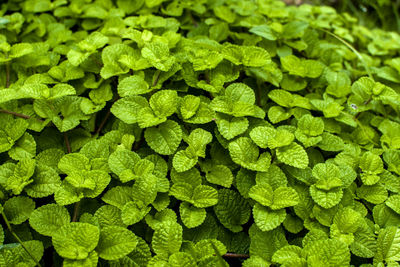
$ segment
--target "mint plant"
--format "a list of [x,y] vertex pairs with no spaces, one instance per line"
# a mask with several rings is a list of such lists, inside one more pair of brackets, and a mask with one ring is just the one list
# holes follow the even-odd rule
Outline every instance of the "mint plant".
[[0,5],[0,204],[0,266],[226,266],[238,264],[245,266],[397,266],[400,261],[400,34],[378,28],[366,28],[350,15],[322,5],[287,6],[279,0],[240,1],[114,0],[14,0]]

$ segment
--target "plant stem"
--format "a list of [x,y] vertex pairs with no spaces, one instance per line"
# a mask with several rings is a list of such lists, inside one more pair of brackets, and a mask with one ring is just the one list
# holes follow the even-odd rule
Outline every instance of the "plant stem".
[[239,254],[231,253],[227,253],[223,255],[223,257],[230,258],[248,258],[251,257],[247,254]]
[[10,84],[10,66],[8,61],[6,64],[6,83],[5,87],[8,88],[9,88]]
[[26,119],[30,119],[31,117],[31,116],[15,112],[7,110],[1,109],[0,108],[0,112],[3,113],[14,115],[14,116]]
[[110,108],[104,117],[98,128],[95,133],[95,135],[99,135],[101,131],[105,125],[111,114],[111,111]]
[[77,220],[77,218],[79,213],[80,207],[80,203],[81,203],[79,200],[77,203],[76,201],[74,208],[74,212],[72,220],[72,222],[76,222]]
[[341,42],[346,46],[353,52],[354,52],[364,66],[365,70],[366,70],[369,77],[370,78],[373,80],[374,80],[373,76],[369,67],[362,56],[361,55],[352,45],[339,36],[324,29],[318,28],[316,28],[330,35],[335,38]]
[[154,75],[155,75],[153,79],[152,87],[153,85],[153,87],[156,86],[159,80],[161,72],[160,70],[157,70]]
[[[80,201],[79,201],[75,203],[74,208],[74,212],[72,220],[72,222],[76,222],[79,213],[80,205]],[[71,153],[72,151],[68,137],[67,133],[64,133],[64,139],[67,149],[67,153]]]
[[70,144],[67,133],[64,133],[64,139],[67,150],[67,153],[71,153],[72,152]]
[[41,267],[41,265],[30,252],[27,248],[23,243],[23,242],[13,230],[3,210],[1,213],[4,220],[7,226],[7,227],[16,240],[20,243],[23,248],[32,259],[33,259],[37,266]]

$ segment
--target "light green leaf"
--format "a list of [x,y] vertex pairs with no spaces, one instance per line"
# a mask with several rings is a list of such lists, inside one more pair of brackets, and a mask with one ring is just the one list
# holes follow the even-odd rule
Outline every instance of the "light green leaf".
[[95,251],[91,251],[93,252],[90,252],[88,257],[82,260],[75,260],[65,259],[63,263],[63,267],[94,267],[98,266],[98,255]]
[[182,221],[187,228],[192,228],[197,227],[203,223],[206,217],[206,210],[203,208],[198,208],[194,206],[193,206],[187,202],[182,202],[179,207],[180,216]]
[[271,157],[269,153],[265,152],[259,155],[259,150],[257,146],[253,142],[250,138],[245,137],[241,137],[229,143],[229,149],[230,155],[233,161],[238,164],[248,169],[256,171],[267,171],[270,164]]
[[162,223],[155,229],[152,240],[151,244],[154,252],[158,255],[163,258],[167,258],[174,253],[178,252],[180,250],[182,243],[182,227],[177,223],[173,221],[167,221]]
[[187,150],[191,152],[191,154],[196,155],[199,157],[205,157],[205,153],[206,147],[212,140],[212,134],[207,131],[206,131],[201,128],[197,128],[191,132],[186,141],[188,143],[189,147]]
[[61,226],[52,236],[52,242],[55,249],[58,254],[64,258],[71,259],[75,259],[79,260],[84,259],[88,257],[90,252],[94,250],[97,245],[99,241],[100,231],[96,226],[87,223],[74,222]]
[[190,202],[192,202],[192,198],[193,192],[194,190],[193,185],[190,184],[185,182],[179,182],[174,184],[173,184],[169,192],[169,194],[180,200]]
[[271,186],[267,184],[262,184],[264,185],[256,185],[250,188],[249,193],[248,192],[249,196],[250,197],[262,205],[268,207],[272,205],[273,203],[274,198],[274,194],[273,190]]
[[397,213],[400,214],[400,195],[396,194],[397,195],[393,195],[388,198],[385,203],[386,205],[387,206],[393,210]]
[[377,253],[376,258],[381,261],[385,260],[387,262],[394,262],[400,260],[400,228],[391,226],[386,228],[382,229],[379,233],[377,241]]
[[297,205],[300,201],[299,197],[297,193],[294,188],[288,187],[278,187],[274,192],[273,204],[270,207],[271,209],[276,210],[288,207]]
[[194,188],[192,198],[194,206],[198,208],[204,208],[208,207],[213,206],[218,203],[218,194],[217,190],[210,186],[204,185],[199,185]]
[[11,158],[15,160],[31,159],[31,158],[35,157],[36,153],[36,143],[34,138],[29,133],[25,133],[8,152]]
[[200,98],[192,95],[187,95],[181,100],[180,107],[180,111],[183,119],[186,120],[192,118],[196,113],[199,109],[201,101]]
[[65,155],[59,160],[58,167],[62,172],[67,174],[71,174],[75,172],[80,172],[83,170],[90,170],[91,166],[88,158],[82,154],[78,153],[70,153]]
[[124,78],[118,85],[118,94],[122,97],[138,95],[145,94],[151,91],[151,88],[149,91],[149,86],[148,84],[141,75],[135,75]]
[[288,71],[289,71],[289,74],[298,76],[303,77],[317,78],[321,75],[325,67],[321,62],[315,60],[311,60],[301,59],[293,55],[289,55],[282,58],[281,59],[282,67]]
[[319,205],[326,209],[331,208],[335,206],[339,203],[343,196],[343,190],[339,188],[329,190],[331,191],[326,191],[319,189],[314,185],[313,184],[310,188],[310,194],[313,200]]
[[9,199],[5,202],[3,206],[5,214],[10,223],[15,224],[20,224],[27,220],[28,219],[35,208],[35,202],[31,199],[27,197],[21,196],[17,196]]
[[174,57],[170,55],[168,45],[162,42],[153,42],[142,48],[141,52],[142,56],[146,59],[156,68],[163,71],[168,71],[172,66],[175,62],[175,58]]
[[54,168],[43,165],[38,165],[35,171],[33,178],[33,182],[25,187],[24,189],[29,196],[37,198],[45,197],[53,194],[60,188],[61,184],[61,180],[59,175]]
[[137,223],[143,219],[150,211],[152,207],[144,206],[146,207],[141,207],[136,203],[132,201],[131,201],[126,204],[123,207],[121,216],[123,223],[127,225],[131,225]]
[[54,204],[48,204],[38,208],[32,212],[29,219],[29,223],[34,230],[43,235],[47,236],[51,236],[56,233],[58,229],[65,225],[69,224],[71,219],[67,209],[65,207]]
[[139,162],[140,158],[140,156],[134,152],[129,150],[116,150],[116,151],[112,153],[108,159],[108,164],[112,172],[113,172],[119,176],[124,172],[124,171],[133,169],[133,165],[134,166]]
[[173,165],[174,169],[178,172],[182,172],[186,171],[190,169],[197,163],[198,159],[199,158],[186,150],[179,150],[174,156],[173,161]]
[[120,99],[114,103],[111,109],[111,112],[118,118],[124,122],[128,124],[132,124],[137,122],[141,119],[139,115],[140,115],[141,110],[145,108],[149,108],[149,105],[145,97],[139,96],[129,96]]
[[133,251],[138,243],[137,238],[135,234],[129,230],[123,227],[117,226],[108,226],[100,229],[100,236],[96,250],[100,258],[108,260],[116,260],[121,258],[127,255]]
[[234,177],[231,171],[227,166],[223,165],[213,165],[210,169],[206,171],[206,178],[208,182],[226,187],[228,188],[231,187]]
[[281,264],[293,264],[293,262],[302,258],[302,250],[300,247],[293,245],[289,245],[282,248],[275,252],[272,258],[272,261]]
[[182,139],[182,132],[181,128],[177,122],[171,120],[167,120],[167,121],[161,124],[156,127],[147,128],[144,133],[145,138],[147,143],[153,150],[162,155],[170,155],[174,153],[178,147]]
[[306,152],[302,146],[294,142],[290,144],[290,145],[282,147],[277,148],[276,153],[277,159],[282,162],[290,166],[297,167],[295,168],[305,169],[308,165],[309,164],[309,160],[308,156]]
[[272,210],[257,203],[256,203],[253,208],[253,212],[254,220],[257,226],[263,231],[270,231],[278,227],[285,219],[286,215],[286,211],[283,209],[276,210]]
[[150,106],[154,112],[156,116],[161,117],[166,117],[171,116],[174,112],[175,114],[178,104],[178,99],[177,92],[172,90],[161,90],[152,95],[149,101]]
[[222,136],[228,140],[232,139],[237,136],[243,133],[247,130],[249,124],[247,119],[242,117],[241,118],[233,117],[223,114],[217,113],[216,123],[218,128],[218,130],[221,134]]

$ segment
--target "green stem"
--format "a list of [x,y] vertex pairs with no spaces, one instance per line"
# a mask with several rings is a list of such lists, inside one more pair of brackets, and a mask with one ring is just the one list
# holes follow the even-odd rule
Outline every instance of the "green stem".
[[154,75],[153,80],[152,86],[155,87],[157,84],[159,80],[161,72],[160,70],[157,70]]
[[8,88],[9,88],[10,84],[10,66],[8,61],[6,64],[6,83],[5,87]]
[[369,67],[362,56],[361,55],[353,46],[342,38],[335,34],[328,31],[324,29],[316,28],[330,35],[335,38],[341,42],[350,49],[350,50],[354,52],[364,66],[364,67],[366,70],[369,77],[373,80],[374,80],[371,71]]
[[20,243],[23,248],[34,261],[35,262],[37,266],[41,267],[41,265],[30,252],[24,244],[23,242],[13,230],[3,210],[1,213],[4,220],[7,226],[7,227],[16,240]]

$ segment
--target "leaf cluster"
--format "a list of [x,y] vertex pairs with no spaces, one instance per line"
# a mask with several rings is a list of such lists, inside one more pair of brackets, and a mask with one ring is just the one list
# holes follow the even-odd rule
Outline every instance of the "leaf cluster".
[[288,266],[399,266],[400,255],[400,35],[395,32],[368,28],[358,23],[356,18],[326,6],[287,6],[279,0],[240,1],[174,0],[14,0],[0,5],[0,211],[3,219],[0,228],[0,266],[7,266],[213,266],[228,266],[232,256],[245,267],[279,265]]

